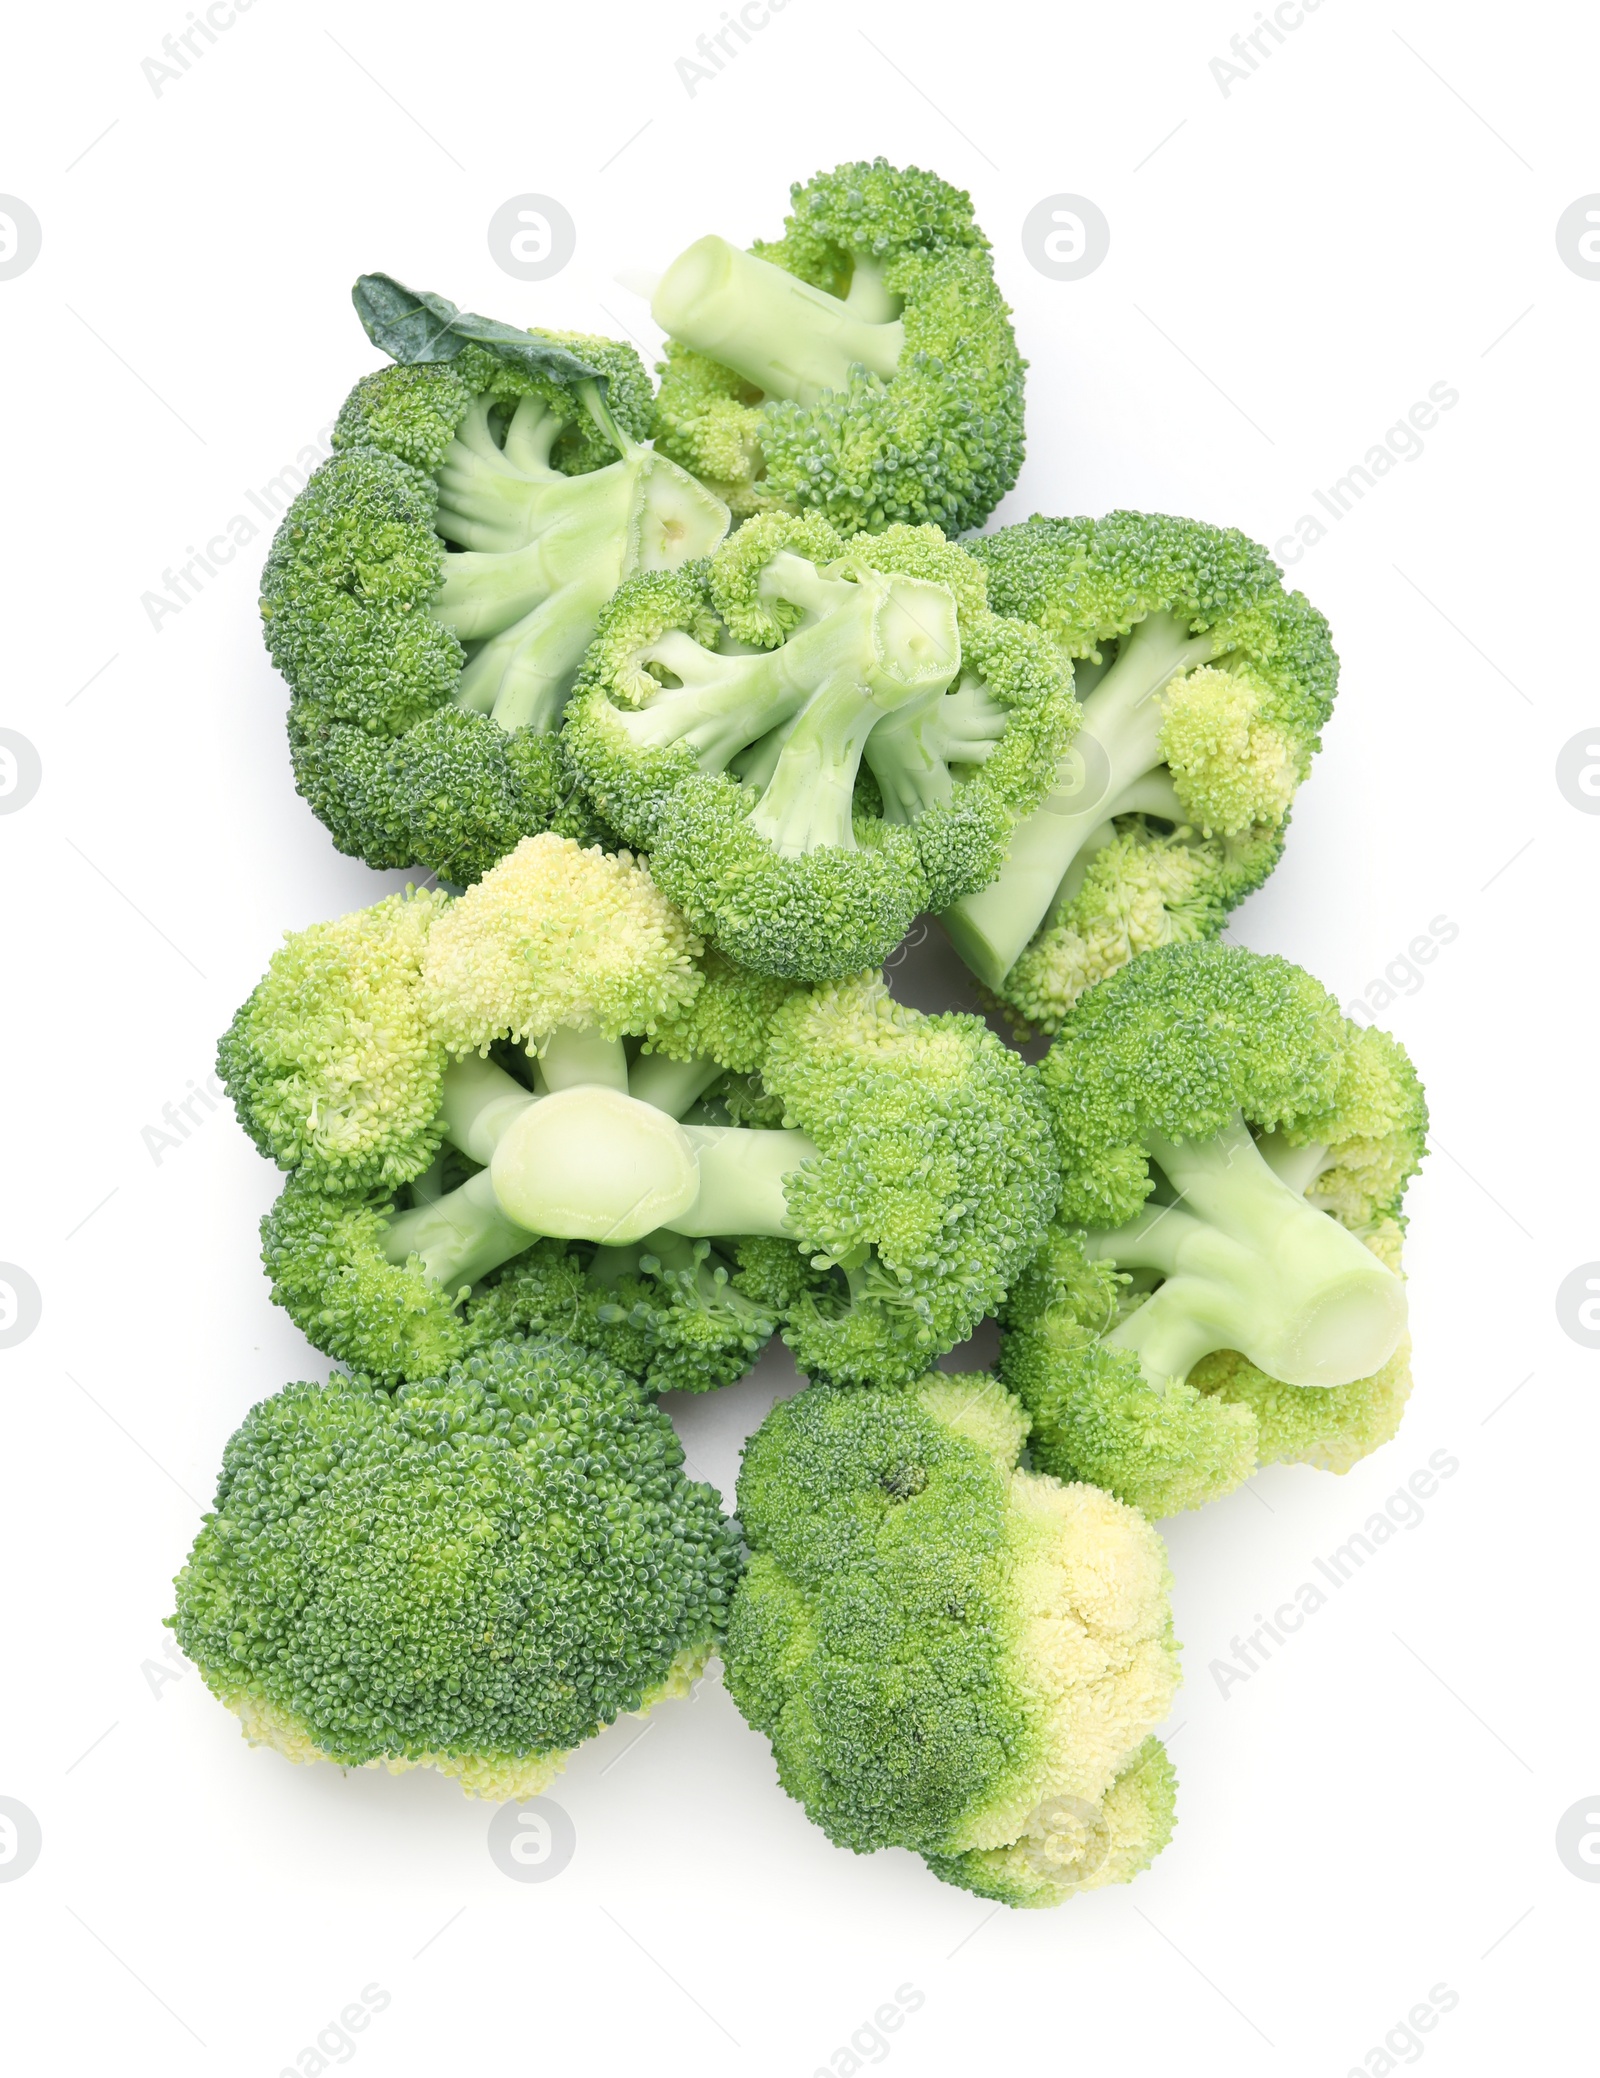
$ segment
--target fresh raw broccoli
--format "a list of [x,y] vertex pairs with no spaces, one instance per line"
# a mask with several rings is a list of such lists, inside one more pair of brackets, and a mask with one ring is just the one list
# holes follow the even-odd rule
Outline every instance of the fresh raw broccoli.
[[1098,520],[1036,518],[969,545],[987,570],[993,607],[1041,625],[1074,663],[1083,723],[1061,759],[1053,793],[1014,832],[1006,865],[992,881],[947,909],[944,927],[975,976],[1028,1024],[1054,1032],[1082,990],[1153,946],[1214,935],[1229,911],[1264,879],[1278,860],[1292,795],[1305,776],[1334,699],[1338,667],[1325,621],[1298,592],[1287,592],[1269,555],[1240,533],[1167,516],[1119,512]]
[[247,1738],[301,1762],[325,1758],[342,1766],[433,1767],[458,1779],[467,1793],[501,1801],[537,1795],[561,1769],[570,1751],[622,1715],[688,1692],[720,1638],[739,1566],[738,1541],[711,1488],[683,1478],[683,1454],[666,1417],[622,1373],[573,1343],[539,1340],[495,1346],[439,1377],[390,1392],[337,1372],[325,1383],[296,1383],[255,1406],[226,1448],[216,1499],[176,1585],[176,1638],[214,1693],[238,1715]]
[[739,517],[770,507],[819,511],[845,531],[933,521],[952,534],[981,525],[1016,479],[1023,457],[1023,362],[968,195],[917,168],[895,169],[882,160],[845,164],[793,188],[783,238],[743,252],[719,237],[704,237],[676,260],[655,289],[652,315],[670,339],[655,416],[657,445],[714,488]]
[[946,905],[999,871],[1014,824],[1044,798],[1076,715],[1062,659],[1039,629],[990,611],[979,566],[935,527],[899,527],[846,542],[820,517],[770,514],[748,522],[705,566],[630,580],[606,608],[573,698],[563,739],[596,811],[629,842],[650,850],[654,874],[698,928],[748,968],[813,981],[853,974],[886,958],[920,908]]
[[[559,1217],[536,1231],[505,1218],[484,1168],[497,1130],[541,1091],[595,1083],[601,1105],[620,1092],[623,1114],[665,1130],[728,1070],[747,1076],[760,1065],[767,1019],[791,989],[708,956],[638,865],[547,835],[525,842],[457,903],[442,895],[404,896],[290,937],[220,1046],[219,1067],[248,1131],[294,1177],[263,1223],[264,1256],[276,1299],[317,1346],[382,1381],[434,1376],[474,1348],[512,1333],[559,1333],[598,1349],[657,1389],[705,1390],[740,1376],[775,1329],[777,1314],[744,1296],[737,1261],[702,1239],[634,1231],[618,1237],[575,1226],[588,1244],[564,1245]],[[451,1067],[451,1049],[492,1048],[515,1027],[519,1039],[543,1035],[538,1064],[521,1045],[497,1048],[518,1073],[475,1055]],[[631,1064],[619,1034],[650,1032]],[[629,1188],[626,1172],[595,1188]]]
[[[644,1371],[659,1385],[712,1387],[740,1375],[780,1317],[800,1363],[820,1375],[851,1379],[915,1376],[990,1313],[1041,1243],[1058,1189],[1053,1146],[1035,1074],[975,1017],[923,1015],[894,1003],[876,974],[806,992],[708,956],[641,866],[547,834],[524,842],[461,898],[433,902],[425,947],[397,980],[390,939],[349,920],[335,928],[342,950],[372,942],[394,1031],[425,1044],[430,1133],[417,1133],[419,1105],[389,1107],[402,1131],[388,1144],[375,1106],[352,1178],[308,1158],[263,1225],[274,1295],[317,1346],[381,1380],[431,1375],[487,1334],[558,1326]],[[222,1052],[230,1088],[258,1141],[294,1168],[329,1071],[320,1053],[307,1066],[271,1017],[333,1031],[332,1058],[347,1081],[349,964],[311,962],[293,937],[245,1008]],[[364,1077],[386,1091],[380,1029]],[[542,1240],[587,1244],[577,1258],[535,1245]],[[329,1003],[295,977],[327,973]]]
[[940,1879],[1013,1906],[1053,1906],[1078,1891],[1130,1880],[1158,1854],[1173,1830],[1174,1777],[1163,1746],[1153,1735],[1179,1682],[1164,1547],[1146,1520],[1105,1493],[1017,1466],[1030,1423],[1017,1401],[989,1376],[934,1375],[900,1389],[815,1388],[777,1406],[746,1446],[737,1503],[751,1554],[723,1647],[728,1689],[747,1720],[772,1741],[780,1782],[836,1844],[860,1853],[897,1845],[919,1852]]
[[1032,1413],[1034,1461],[1063,1478],[1086,1478],[1155,1516],[1197,1506],[1237,1487],[1262,1464],[1286,1459],[1343,1471],[1395,1433],[1410,1386],[1404,1288],[1399,1273],[1401,1197],[1424,1152],[1427,1112],[1415,1072],[1397,1040],[1344,1020],[1332,998],[1303,969],[1235,947],[1204,941],[1149,952],[1078,1000],[1041,1071],[1060,1146],[1065,1189],[1050,1241],[1003,1308],[1001,1374]]
[[431,926],[450,906],[444,893],[409,890],[349,915],[286,935],[286,941],[218,1044],[217,1071],[255,1145],[284,1168],[296,1170],[316,1189],[347,1192],[406,1181],[427,1168],[441,1144],[440,1091],[446,1056],[430,1027],[419,995],[422,964]]
[[264,568],[261,602],[269,651],[294,693],[289,729],[299,788],[342,848],[376,866],[423,866],[456,883],[471,882],[524,835],[550,827],[590,840],[599,832],[575,792],[557,737],[560,715],[600,607],[629,571],[670,569],[711,549],[727,530],[727,509],[673,463],[642,444],[652,411],[649,380],[632,349],[602,338],[516,331],[374,274],[357,282],[354,301],[370,338],[399,364],[362,378],[339,414],[334,449],[286,514]]

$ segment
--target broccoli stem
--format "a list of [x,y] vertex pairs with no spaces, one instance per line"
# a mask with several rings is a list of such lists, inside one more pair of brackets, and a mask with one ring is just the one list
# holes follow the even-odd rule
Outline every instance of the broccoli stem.
[[826,392],[844,390],[853,367],[861,366],[886,381],[896,373],[904,346],[903,324],[880,316],[888,300],[868,272],[860,295],[843,301],[713,235],[699,240],[672,263],[656,287],[651,312],[663,332],[728,367],[768,396],[812,405]]
[[1052,909],[1082,847],[1111,817],[1142,807],[1139,792],[1165,766],[1159,740],[1164,716],[1158,694],[1176,677],[1214,658],[1218,648],[1210,632],[1189,633],[1173,615],[1152,612],[1123,637],[1117,656],[1083,700],[1080,731],[1060,763],[1054,792],[1013,831],[1006,862],[995,882],[954,904],[941,920],[956,950],[982,983],[997,990]]
[[606,1036],[593,1027],[560,1026],[543,1039],[536,1056],[537,1078],[542,1092],[556,1092],[582,1086],[598,1086],[626,1094],[629,1090],[629,1068],[621,1039]]
[[881,719],[868,738],[864,755],[882,794],[884,819],[897,824],[911,824],[932,808],[950,805],[956,791],[951,765],[978,765],[987,760],[1007,727],[1007,712],[977,682],[964,682],[953,691],[928,694]]
[[641,447],[620,431],[589,383],[582,399],[623,458],[604,468],[570,478],[548,466],[549,447],[562,422],[535,398],[518,400],[501,450],[490,431],[487,398],[474,399],[439,469],[435,531],[462,550],[447,557],[430,609],[434,618],[473,649],[454,690],[456,705],[488,715],[508,732],[527,726],[551,734],[558,724],[601,607],[631,570],[671,569],[715,546],[727,528],[727,510],[677,466]]
[[797,859],[825,846],[854,849],[853,807],[855,786],[863,751],[881,711],[862,684],[849,679],[819,688],[790,728],[778,753],[771,777],[750,819],[780,857]]
[[[858,583],[829,584],[829,610],[772,651],[730,657],[707,649],[682,630],[670,630],[644,649],[639,662],[660,664],[681,682],[656,693],[642,709],[616,709],[615,721],[641,749],[684,745],[707,773],[723,772],[738,753],[789,724],[768,786],[800,787],[805,770],[820,774],[824,785],[838,784],[831,757],[848,760],[852,784],[866,732],[882,712],[930,687],[941,689],[960,664],[950,595],[937,586],[864,574]],[[784,760],[800,768],[783,775]]]
[[628,1090],[635,1098],[680,1120],[689,1109],[725,1072],[719,1063],[705,1058],[677,1061],[658,1053],[638,1056],[628,1071]]
[[486,1168],[463,1185],[395,1216],[384,1235],[384,1256],[399,1264],[417,1254],[430,1278],[454,1294],[519,1253],[541,1235],[598,1242],[604,1256],[599,1275],[621,1276],[626,1252],[660,1231],[700,1238],[729,1234],[786,1236],[790,1229],[783,1180],[817,1151],[806,1135],[793,1131],[679,1126],[675,1114],[723,1071],[713,1062],[670,1063],[652,1055],[635,1065],[636,1088],[672,1098],[672,1107],[627,1092],[624,1048],[591,1030],[559,1029],[537,1062],[544,1093],[534,1097],[496,1064],[473,1055],[451,1065],[443,1079],[442,1107],[448,1140]]
[[445,1135],[452,1145],[476,1162],[487,1165],[501,1136],[514,1118],[537,1100],[507,1072],[486,1058],[470,1055],[449,1065],[441,1081],[441,1106]]
[[530,1246],[536,1235],[505,1217],[487,1169],[450,1193],[393,1218],[382,1237],[382,1249],[387,1261],[403,1265],[415,1254],[431,1280],[453,1297]]
[[699,1172],[699,1190],[691,1206],[661,1222],[676,1233],[704,1239],[729,1235],[782,1237],[793,1235],[785,1189],[787,1177],[818,1154],[809,1136],[794,1130],[691,1125],[680,1128],[693,1148]]
[[1334,1387],[1373,1375],[1388,1360],[1404,1331],[1404,1286],[1347,1230],[1306,1202],[1270,1165],[1239,1115],[1222,1132],[1210,1140],[1176,1142],[1152,1134],[1146,1149],[1177,1194],[1175,1203],[1149,1207],[1116,1232],[1086,1234],[1083,1246],[1092,1259],[1113,1261],[1122,1270],[1155,1270],[1166,1280],[1106,1338],[1108,1345],[1134,1350],[1148,1379],[1159,1387],[1184,1376],[1206,1353],[1236,1349],[1270,1377],[1298,1387]]
[[899,711],[941,696],[961,661],[952,597],[940,587],[903,577],[887,578],[862,570],[854,587],[862,603],[842,607],[816,628],[792,637],[783,650],[807,643],[845,615],[859,620],[864,609],[871,613],[870,649],[854,668],[822,679],[780,743],[770,777],[750,821],[781,858],[798,858],[826,847],[854,849],[854,791],[862,757],[876,728]]

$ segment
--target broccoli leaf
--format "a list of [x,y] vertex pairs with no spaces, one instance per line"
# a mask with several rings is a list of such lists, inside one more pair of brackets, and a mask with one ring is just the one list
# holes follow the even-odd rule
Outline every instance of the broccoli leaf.
[[402,365],[455,360],[470,343],[479,345],[532,373],[569,387],[588,380],[605,389],[605,374],[565,347],[496,320],[461,311],[444,296],[411,290],[387,274],[364,274],[352,289],[352,301],[370,340]]

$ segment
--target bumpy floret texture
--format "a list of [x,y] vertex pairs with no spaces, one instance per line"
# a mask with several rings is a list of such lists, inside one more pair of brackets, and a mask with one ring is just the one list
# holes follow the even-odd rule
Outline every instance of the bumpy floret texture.
[[876,974],[797,997],[775,1017],[762,1079],[784,1105],[784,1123],[804,1129],[821,1151],[787,1183],[790,1215],[821,1277],[799,1297],[784,1332],[802,1371],[832,1379],[909,1379],[962,1339],[996,1304],[1040,1244],[1059,1184],[1034,1073],[975,1017],[955,1013],[927,1016],[894,1002]]
[[901,308],[905,339],[896,371],[887,381],[858,367],[844,386],[807,405],[768,397],[727,367],[676,342],[670,343],[657,404],[657,445],[704,479],[739,517],[773,507],[819,511],[840,528],[875,530],[899,521],[936,523],[952,534],[980,525],[1017,477],[1023,454],[1023,374],[1005,303],[995,283],[987,240],[974,224],[969,196],[918,168],[897,169],[880,160],[846,164],[793,188],[783,238],[754,245],[757,256],[836,296],[845,297],[863,263],[879,273],[884,294]]
[[301,1169],[327,1190],[346,1192],[404,1181],[424,1170],[439,1145],[438,1109],[444,1052],[426,1017],[418,987],[429,932],[449,902],[439,893],[409,891],[347,916],[290,934],[219,1044],[218,1073],[259,1148],[285,1169]]
[[[1133,1352],[1104,1346],[1100,1338],[1118,1320],[1121,1295],[1114,1269],[1086,1259],[1076,1233],[1054,1227],[1042,1251],[1012,1291],[1002,1311],[1001,1376],[1032,1414],[1035,1457],[1059,1476],[1087,1479],[1156,1519],[1202,1506],[1235,1490],[1269,1463],[1300,1463],[1343,1474],[1396,1434],[1412,1386],[1409,1336],[1375,1374],[1332,1389],[1295,1387],[1269,1377],[1235,1350],[1203,1356],[1186,1377],[1158,1389],[1145,1378]],[[1400,1228],[1389,1221],[1361,1236],[1387,1268],[1400,1271]]]
[[608,854],[547,833],[527,838],[443,913],[431,933],[425,956],[422,997],[433,1031],[453,1053],[487,1052],[493,1040],[540,1041],[562,1026],[595,1028],[609,1038],[652,1030],[658,1020],[683,1013],[700,988],[700,941],[630,853]]
[[1201,1505],[1234,1489],[1264,1463],[1303,1462],[1342,1472],[1394,1435],[1410,1388],[1408,1339],[1371,1375],[1332,1387],[1295,1386],[1270,1377],[1235,1350],[1212,1351],[1180,1378],[1154,1383],[1133,1351],[1104,1341],[1148,1292],[1084,1250],[1083,1232],[1117,1227],[1134,1216],[1153,1187],[1146,1147],[1151,1133],[1179,1142],[1209,1140],[1239,1114],[1283,1145],[1312,1157],[1304,1199],[1356,1235],[1387,1268],[1400,1272],[1401,1199],[1425,1149],[1426,1105],[1410,1059],[1390,1035],[1352,1025],[1316,981],[1287,962],[1205,942],[1147,954],[1081,998],[1041,1072],[1062,1153],[1061,1219],[1003,1306],[1001,1373],[1033,1414],[1036,1460],[1061,1476],[1088,1478],[1156,1517]]
[[1283,829],[1265,829],[1237,839],[1155,830],[1143,816],[1120,817],[1116,836],[1092,855],[1076,895],[1057,909],[1004,979],[1004,996],[994,1002],[1026,1034],[1056,1032],[1080,995],[1149,950],[1217,935],[1233,907],[1265,880],[1283,851]]
[[815,1388],[777,1407],[746,1447],[738,1504],[752,1554],[724,1647],[729,1688],[745,1717],[772,1740],[780,1781],[835,1843],[861,1853],[894,1844],[922,1853],[942,1879],[1015,1906],[1043,1906],[1138,1873],[1164,1845],[1172,1828],[1172,1773],[1152,1730],[1166,1712],[1178,1679],[1163,1550],[1147,1523],[1105,1494],[1017,1468],[1028,1420],[1014,1400],[986,1376],[946,1376],[883,1390]]
[[300,1759],[327,1758],[342,1765],[437,1766],[473,1793],[502,1800],[536,1793],[574,1748],[620,1715],[687,1688],[720,1636],[738,1568],[737,1543],[709,1487],[688,1483],[671,1425],[622,1374],[567,1343],[498,1345],[439,1378],[388,1392],[348,1376],[291,1386],[255,1407],[226,1449],[217,1498],[177,1584],[176,1636],[215,1693],[241,1716],[247,1735]]
[[1210,941],[1163,948],[1143,957],[1082,997],[1040,1070],[1063,1161],[1062,1218],[1083,1226],[1115,1227],[1135,1216],[1153,1187],[1145,1147],[1152,1132],[1180,1140],[1214,1139],[1238,1113],[1265,1131],[1329,1112],[1344,1082],[1348,1026],[1331,996],[1313,977],[1285,960]]
[[[1045,631],[989,609],[982,569],[935,526],[896,525],[879,534],[844,537],[818,515],[766,514],[749,522],[705,564],[631,577],[604,610],[569,710],[563,741],[597,816],[650,854],[659,882],[699,928],[747,968],[814,981],[857,971],[886,957],[921,908],[942,908],[998,873],[1013,826],[1045,797],[1077,717],[1063,660]],[[781,649],[808,617],[779,574],[784,556],[826,573],[849,569],[937,584],[951,595],[960,650],[949,683],[875,723],[854,781],[848,843],[822,842],[785,857],[761,827],[762,785],[744,783],[734,761],[765,732],[769,685],[725,653],[730,641],[764,651]],[[684,672],[722,692],[714,725],[705,700],[678,705],[694,728],[674,721],[674,691]],[[642,709],[651,717],[640,734],[626,726]],[[681,644],[684,636],[709,653],[703,663]],[[747,715],[736,708],[742,685],[751,687]],[[911,741],[899,733],[918,715]]]
[[[509,730],[452,704],[466,651],[428,608],[446,572],[447,547],[434,528],[439,496],[433,478],[469,405],[483,396],[510,407],[522,396],[535,396],[561,421],[548,460],[560,474],[582,475],[615,462],[616,451],[572,389],[479,347],[471,345],[453,361],[384,367],[360,379],[341,410],[333,434],[334,455],[314,472],[277,531],[263,570],[261,607],[268,650],[293,692],[289,734],[297,787],[342,850],[380,868],[420,865],[459,885],[474,881],[524,834],[547,827],[589,843],[606,835],[581,797],[558,739],[533,727]],[[607,410],[626,437],[644,438],[654,412],[649,377],[631,347],[585,335],[547,332],[535,336],[572,348],[605,378]]]
[[1099,680],[1112,675],[1129,633],[1148,620],[1213,653],[1189,657],[1159,691],[1159,755],[1173,806],[1119,810],[1092,839],[1032,938],[996,988],[1008,1008],[1034,1030],[1055,1031],[1082,991],[1143,950],[1219,930],[1228,912],[1265,879],[1280,855],[1292,796],[1308,771],[1337,689],[1338,663],[1324,618],[1297,592],[1289,592],[1268,552],[1239,532],[1162,515],[1118,511],[1099,519],[1036,517],[968,545],[987,573],[991,606],[1039,626],[1079,668],[1085,736],[1120,725],[1095,704]]

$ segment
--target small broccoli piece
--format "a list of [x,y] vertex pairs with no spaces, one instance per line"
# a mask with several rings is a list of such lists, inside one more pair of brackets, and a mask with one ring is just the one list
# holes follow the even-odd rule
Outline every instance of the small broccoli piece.
[[570,1342],[538,1341],[495,1346],[438,1377],[388,1393],[352,1376],[292,1385],[256,1406],[226,1448],[216,1499],[176,1585],[177,1641],[252,1740],[298,1761],[328,1759],[342,1766],[436,1767],[470,1794],[506,1801],[539,1793],[579,1745],[622,1715],[687,1692],[720,1639],[739,1566],[737,1538],[708,1486],[688,1483],[670,1423],[620,1372]]
[[299,788],[344,848],[377,864],[420,863],[461,884],[476,878],[522,835],[549,826],[582,838],[594,835],[554,733],[599,607],[629,570],[669,568],[714,546],[727,528],[727,510],[674,464],[640,444],[650,415],[649,381],[631,348],[579,335],[517,332],[367,275],[354,293],[368,335],[401,363],[363,378],[339,415],[332,458],[315,472],[283,521],[263,571],[262,608],[269,650],[295,695],[290,732]]
[[[317,1346],[379,1379],[412,1376],[471,1345],[480,1300],[500,1319],[520,1301],[495,1281],[554,1260],[529,1254],[541,1238],[593,1245],[576,1270],[592,1284],[626,1276],[647,1289],[583,1303],[606,1326],[645,1307],[651,1379],[687,1391],[727,1382],[745,1368],[778,1321],[807,1371],[845,1380],[915,1377],[990,1312],[1040,1244],[1058,1191],[1054,1149],[1036,1075],[975,1017],[928,1017],[894,1002],[876,973],[808,992],[709,957],[639,864],[546,835],[526,840],[461,898],[431,897],[426,938],[366,1039],[374,1054],[366,1079],[386,1088],[385,1033],[421,1045],[428,1075],[390,1144],[391,1106],[367,1123],[358,1164],[312,1166],[292,1183],[262,1228],[274,1295]],[[275,1006],[328,1025],[352,992],[349,957],[332,971],[331,1007],[308,986]],[[775,1277],[771,1249],[747,1266],[741,1251],[763,1240],[787,1249],[795,1266]],[[365,945],[359,916],[340,927],[345,951]],[[369,931],[378,961],[393,960],[386,939]]]
[[770,508],[817,510],[845,531],[931,521],[952,534],[980,525],[1015,481],[1023,455],[1023,372],[1004,301],[995,284],[987,240],[973,222],[970,198],[929,173],[880,160],[845,164],[794,187],[783,238],[743,253],[719,237],[704,237],[676,260],[656,288],[652,313],[670,340],[657,405],[657,445],[714,487],[739,517]]
[[1001,1372],[1033,1415],[1035,1461],[1058,1476],[1087,1478],[1156,1516],[1199,1505],[1238,1487],[1261,1463],[1296,1460],[1343,1471],[1395,1432],[1409,1386],[1404,1290],[1399,1274],[1400,1201],[1425,1149],[1426,1107],[1412,1066],[1396,1040],[1349,1023],[1317,982],[1287,962],[1208,941],[1149,952],[1078,1000],[1041,1072],[1060,1147],[1064,1184],[1059,1224],[1004,1306]]
[[1333,703],[1338,669],[1325,621],[1299,593],[1289,593],[1267,553],[1238,532],[1158,515],[1118,512],[1100,520],[1036,518],[970,545],[987,572],[991,605],[1041,627],[1075,665],[1082,726],[1061,757],[1052,793],[1012,831],[1006,864],[988,884],[948,906],[942,919],[955,947],[982,984],[1043,1029],[1056,1030],[1080,991],[1138,952],[1213,930],[1276,864],[1293,792],[1305,776]]
[[298,789],[341,850],[377,868],[404,868],[423,860],[461,886],[478,879],[528,832],[547,829],[585,845],[617,843],[582,795],[559,738],[524,728],[508,734],[487,717],[448,704],[434,709],[399,736],[376,735],[355,724],[330,720],[326,710],[313,701],[295,701],[290,708],[289,732]]
[[751,1554],[723,1647],[729,1691],[748,1721],[771,1740],[781,1784],[836,1845],[861,1853],[898,1845],[922,1854],[940,1879],[1016,1907],[1056,1905],[1078,1891],[1131,1880],[1166,1844],[1173,1826],[1173,1774],[1153,1728],[1166,1715],[1179,1678],[1162,1541],[1139,1515],[1102,1492],[1017,1467],[1029,1418],[991,1377],[934,1375],[898,1389],[814,1388],[776,1407],[746,1446],[737,1500]]
[[[818,1155],[785,1182],[786,1215],[819,1277],[796,1295],[783,1334],[803,1372],[838,1381],[888,1382],[912,1378],[968,1336],[1028,1263],[1043,1238],[1059,1184],[1036,1075],[977,1018],[955,1013],[928,1016],[895,1002],[876,973],[797,998],[777,1014],[761,1076],[784,1105],[784,1125],[803,1129]],[[748,1220],[724,1231],[757,1235],[775,1228]]]
[[343,1192],[404,1181],[426,1169],[440,1143],[438,1114],[445,1050],[429,1026],[418,991],[428,933],[449,902],[442,893],[408,891],[345,917],[291,934],[220,1042],[216,1067],[247,1132],[266,1155],[324,1189]]
[[[655,1232],[639,1161],[655,1154],[697,1196],[696,1142],[672,1122],[732,1068],[749,1076],[764,1057],[767,1024],[794,986],[734,970],[716,956],[699,965],[700,945],[638,864],[547,835],[528,839],[462,897],[402,897],[291,939],[223,1042],[224,1069],[246,1125],[285,1168],[304,1165],[263,1222],[263,1251],[275,1298],[319,1348],[382,1382],[431,1376],[475,1347],[510,1332],[562,1332],[598,1350],[657,1389],[707,1390],[740,1376],[776,1327],[774,1310],[745,1294],[739,1270],[707,1240]],[[491,1168],[506,1132],[542,1102],[535,1128],[556,1122],[524,1162],[500,1168],[522,1192],[514,1219],[502,1203]],[[799,1134],[761,1136],[795,1160],[810,1150]],[[648,1048],[629,1062],[624,1033]]]
[[846,543],[818,516],[767,515],[750,522],[704,567],[629,581],[605,610],[570,709],[563,739],[597,812],[629,842],[649,848],[656,877],[698,927],[748,968],[813,981],[854,973],[885,958],[920,908],[977,887],[1001,867],[1013,825],[1045,796],[1075,714],[1061,658],[1041,631],[989,611],[981,569],[935,528],[898,527]]

